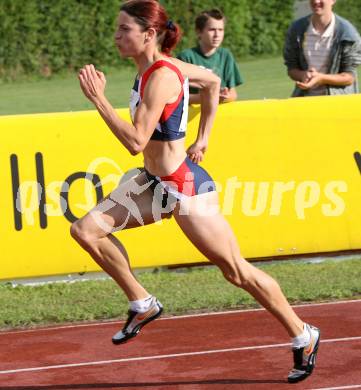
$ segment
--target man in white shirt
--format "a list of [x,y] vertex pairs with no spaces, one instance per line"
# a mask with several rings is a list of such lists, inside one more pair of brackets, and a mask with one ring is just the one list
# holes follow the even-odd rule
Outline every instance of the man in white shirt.
[[284,52],[285,63],[288,69],[288,75],[296,84],[293,96],[305,96],[358,93],[356,68],[361,62],[361,39],[354,26],[346,20],[333,13],[333,6],[337,0],[310,0],[310,6],[312,10],[312,14],[294,22],[288,30]]

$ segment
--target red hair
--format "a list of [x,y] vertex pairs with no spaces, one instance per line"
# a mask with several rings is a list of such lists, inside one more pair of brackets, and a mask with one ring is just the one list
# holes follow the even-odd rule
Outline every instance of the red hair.
[[138,24],[142,27],[144,31],[150,28],[154,28],[157,34],[158,42],[161,47],[161,51],[168,55],[175,48],[181,37],[181,31],[179,26],[168,19],[167,13],[157,0],[128,0],[121,6],[120,10],[125,12],[134,18],[137,24]]

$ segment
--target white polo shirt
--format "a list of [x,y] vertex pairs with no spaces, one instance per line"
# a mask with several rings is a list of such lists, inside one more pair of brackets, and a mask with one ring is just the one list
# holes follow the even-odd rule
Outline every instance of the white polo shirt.
[[[330,56],[331,48],[335,30],[335,15],[332,13],[332,19],[325,31],[321,34],[314,28],[312,20],[306,32],[303,47],[305,57],[310,68],[314,68],[321,73],[328,73],[330,61]],[[326,89],[325,85],[320,87],[316,87],[309,91],[311,95],[322,95],[326,94]]]

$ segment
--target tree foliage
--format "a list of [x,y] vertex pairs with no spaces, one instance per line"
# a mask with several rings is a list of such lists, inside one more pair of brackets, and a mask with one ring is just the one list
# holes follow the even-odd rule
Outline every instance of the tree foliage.
[[349,20],[356,27],[359,32],[361,32],[361,5],[360,0],[342,0],[344,1],[339,0],[336,4],[334,8],[334,11],[341,16]]
[[[40,74],[47,76],[65,70],[74,70],[86,63],[93,63],[101,67],[118,65],[125,62],[117,55],[113,39],[117,15],[121,4],[119,0],[26,0],[0,0],[0,78],[14,79],[18,74]],[[223,0],[222,2],[210,0],[160,0],[166,8],[171,19],[180,24],[184,33],[178,49],[179,50],[196,44],[194,25],[195,16],[204,9],[219,8],[227,15],[226,33],[224,45],[230,49],[236,58],[240,59],[245,56],[253,56],[279,53],[282,47],[285,32],[293,16],[293,0]]]

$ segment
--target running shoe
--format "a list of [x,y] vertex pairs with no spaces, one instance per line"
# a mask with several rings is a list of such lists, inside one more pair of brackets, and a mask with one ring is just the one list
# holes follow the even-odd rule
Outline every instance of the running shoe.
[[122,330],[118,332],[113,336],[112,340],[113,344],[119,344],[124,343],[138,334],[143,326],[159,317],[163,311],[163,307],[159,301],[153,296],[153,301],[152,305],[148,311],[141,313],[135,311],[129,310],[128,313],[128,318]]
[[305,379],[312,374],[316,361],[316,357],[318,350],[320,339],[320,330],[317,328],[306,324],[307,329],[310,333],[311,337],[310,343],[306,346],[301,348],[293,348],[294,364],[294,368],[290,372],[288,376],[288,383],[296,383]]

